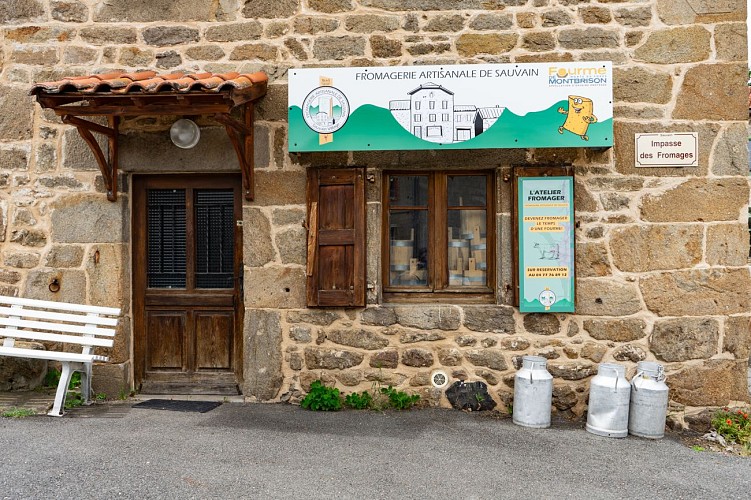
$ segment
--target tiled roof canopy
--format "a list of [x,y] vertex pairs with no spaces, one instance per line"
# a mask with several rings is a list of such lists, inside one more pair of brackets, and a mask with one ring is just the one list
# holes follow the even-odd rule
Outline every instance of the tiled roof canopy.
[[[149,115],[211,115],[225,127],[236,152],[242,173],[246,199],[253,200],[253,174],[253,101],[265,96],[268,78],[265,73],[240,74],[236,72],[222,73],[199,73],[187,74],[180,72],[160,74],[150,70],[132,73],[118,72],[64,78],[58,81],[35,83],[30,91],[42,107],[52,109],[65,123],[75,126],[92,151],[100,167],[107,190],[108,199],[115,201],[117,190],[117,145],[119,117]],[[109,158],[105,157],[92,132],[107,135],[109,142]],[[81,118],[82,116],[108,116],[109,128]],[[230,111],[237,106],[244,106],[244,119],[239,121],[230,116]]]

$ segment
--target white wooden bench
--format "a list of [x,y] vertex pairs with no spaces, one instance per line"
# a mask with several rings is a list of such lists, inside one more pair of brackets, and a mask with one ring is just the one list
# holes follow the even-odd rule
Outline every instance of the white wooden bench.
[[[0,351],[0,356],[6,356],[56,361],[61,363],[62,368],[53,408],[47,415],[62,416],[64,412],[65,400],[71,378],[74,372],[81,372],[81,393],[85,404],[90,404],[92,363],[96,361],[108,361],[108,356],[93,354],[96,347],[112,347],[114,343],[115,329],[121,309],[0,296],[0,337],[4,338]],[[14,342],[18,339],[36,341],[47,343],[56,343],[53,349],[39,350],[16,347]]]

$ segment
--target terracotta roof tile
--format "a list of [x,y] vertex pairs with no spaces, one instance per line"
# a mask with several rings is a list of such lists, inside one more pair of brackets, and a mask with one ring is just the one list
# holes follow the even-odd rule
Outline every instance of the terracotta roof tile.
[[53,94],[87,94],[107,93],[118,95],[130,93],[138,93],[151,94],[169,92],[183,93],[192,92],[202,92],[219,93],[226,90],[251,88],[254,84],[265,83],[268,79],[267,75],[262,72],[247,74],[241,74],[236,72],[220,73],[212,73],[208,72],[188,74],[178,72],[160,75],[153,71],[143,71],[134,73],[114,72],[84,76],[67,77],[57,81],[36,83],[31,87],[30,95],[37,95],[42,93]]

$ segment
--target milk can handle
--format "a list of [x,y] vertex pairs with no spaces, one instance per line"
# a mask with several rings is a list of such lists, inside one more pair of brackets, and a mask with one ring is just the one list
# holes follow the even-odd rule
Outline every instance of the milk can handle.
[[[641,371],[638,371],[634,376],[632,379],[632,381],[637,379],[638,378],[645,372]],[[638,391],[638,388],[636,384],[632,384],[634,391]]]

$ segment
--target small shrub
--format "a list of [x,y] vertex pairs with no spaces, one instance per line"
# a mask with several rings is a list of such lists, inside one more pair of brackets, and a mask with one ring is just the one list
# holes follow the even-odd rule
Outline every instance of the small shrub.
[[300,403],[303,408],[315,411],[337,411],[341,409],[342,405],[341,395],[338,389],[327,387],[320,380],[316,380],[312,382],[310,391]]
[[13,418],[21,418],[35,415],[36,413],[34,410],[26,408],[21,408],[13,407],[8,409],[2,413],[2,417]]
[[712,427],[729,442],[733,442],[742,445],[747,452],[751,452],[751,409],[740,409],[732,410],[728,408],[724,408],[715,413],[712,419]]
[[[43,383],[44,386],[50,388],[55,388],[59,384],[61,373],[59,370],[53,368],[48,371],[45,376]],[[74,372],[71,377],[68,389],[75,389],[81,385],[81,372]]]
[[351,408],[360,410],[361,409],[366,409],[370,408],[373,402],[373,398],[370,393],[366,391],[362,391],[361,393],[353,393],[346,396],[345,401],[345,405]]
[[381,388],[381,393],[385,395],[388,399],[389,407],[399,410],[404,410],[409,409],[420,400],[420,396],[416,394],[410,395],[402,391],[398,391],[391,386],[387,388]]
[[66,396],[65,405],[65,409],[70,409],[79,407],[83,405],[83,396],[77,392],[73,392],[69,391]]

